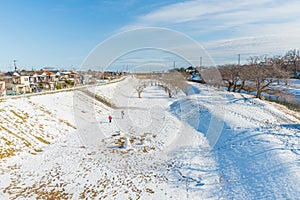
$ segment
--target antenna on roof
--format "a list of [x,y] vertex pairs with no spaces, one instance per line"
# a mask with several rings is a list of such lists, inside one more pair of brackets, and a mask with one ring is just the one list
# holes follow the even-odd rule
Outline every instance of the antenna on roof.
[[17,67],[16,64],[17,60],[13,60],[14,64],[15,71],[17,71]]

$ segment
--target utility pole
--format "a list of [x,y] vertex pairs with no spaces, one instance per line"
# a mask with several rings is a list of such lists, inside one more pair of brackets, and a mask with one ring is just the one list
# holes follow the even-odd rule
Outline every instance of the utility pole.
[[238,54],[238,65],[240,65],[240,54]]
[[202,64],[202,57],[200,57],[199,64],[199,68],[201,68]]

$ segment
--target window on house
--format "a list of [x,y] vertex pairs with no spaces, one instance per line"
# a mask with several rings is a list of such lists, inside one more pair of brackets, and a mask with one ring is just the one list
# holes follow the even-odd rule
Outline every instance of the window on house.
[[28,81],[28,78],[24,78],[24,81]]

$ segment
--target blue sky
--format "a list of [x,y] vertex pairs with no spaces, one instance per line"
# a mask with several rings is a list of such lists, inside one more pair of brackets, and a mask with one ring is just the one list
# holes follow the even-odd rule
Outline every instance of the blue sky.
[[93,49],[100,43],[114,35],[121,32],[143,27],[161,27],[179,31],[196,40],[205,48],[216,64],[233,63],[237,61],[237,54],[241,54],[241,58],[244,63],[249,55],[260,55],[264,54],[277,55],[282,54],[289,49],[300,48],[300,1],[296,0],[283,1],[275,0],[256,0],[248,1],[234,0],[230,1],[216,0],[167,1],[143,0],[118,1],[114,0],[53,0],[49,1],[29,0],[0,0],[0,70],[8,70],[13,64],[13,59],[18,60],[17,66],[29,68],[39,68],[47,66],[62,68],[78,68]]

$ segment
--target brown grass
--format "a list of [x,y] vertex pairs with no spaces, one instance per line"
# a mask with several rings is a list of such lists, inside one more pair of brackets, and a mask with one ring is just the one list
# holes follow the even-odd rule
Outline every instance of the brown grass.
[[48,144],[49,146],[50,143],[51,142],[47,141],[44,139],[38,136],[33,136],[41,142],[45,144]]
[[1,125],[0,126],[0,130],[4,130],[13,135],[19,139],[24,142],[24,143],[27,147],[31,146],[31,143],[29,141],[22,137],[12,132],[12,131],[5,127]]
[[23,116],[22,116],[15,111],[14,110],[10,110],[11,114],[12,112],[13,114],[24,122],[25,122],[26,118],[26,115],[25,117]]
[[64,123],[68,126],[73,128],[74,129],[78,129],[76,127],[69,122],[65,120],[59,119],[60,122]]
[[154,192],[152,189],[148,188],[146,188],[146,192],[150,193],[151,194],[155,193]]
[[0,160],[6,158],[13,156],[17,155],[15,153],[19,151],[17,150],[12,148],[8,149],[3,149],[1,146],[0,151]]
[[0,138],[3,140],[4,140],[6,145],[9,146],[13,143],[7,139],[3,137]]

